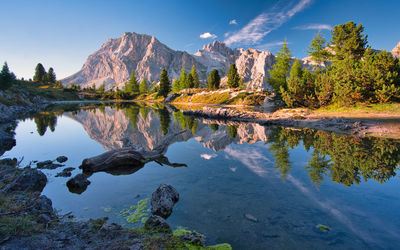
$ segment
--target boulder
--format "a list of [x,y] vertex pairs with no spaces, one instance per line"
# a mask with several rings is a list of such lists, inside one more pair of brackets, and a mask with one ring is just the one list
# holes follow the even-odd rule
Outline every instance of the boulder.
[[44,195],[41,195],[34,203],[32,207],[32,212],[37,213],[44,213],[51,214],[55,211],[53,211],[52,202],[49,198]]
[[157,189],[152,195],[151,202],[151,212],[153,215],[157,215],[165,219],[167,218],[171,215],[173,208],[174,204],[179,200],[179,194],[172,185],[161,184]]
[[11,183],[9,185],[6,189],[8,191],[15,191],[36,192],[41,192],[44,188],[47,182],[47,178],[45,174],[38,170],[29,168],[26,168],[22,170],[22,172],[18,175],[17,175],[15,180]]
[[70,177],[72,175],[71,171],[72,171],[76,168],[69,167],[64,169],[63,170],[55,175],[55,177]]
[[66,162],[68,159],[66,156],[60,156],[56,158],[56,161],[60,163]]
[[90,183],[90,181],[88,180],[86,175],[81,173],[72,178],[67,182],[67,186],[70,192],[80,194],[84,192],[87,188],[87,187]]
[[161,217],[156,215],[153,215],[149,217],[145,224],[145,229],[158,232],[171,232],[171,230],[170,226],[166,223],[165,219]]
[[65,165],[54,163],[50,160],[45,160],[47,161],[44,161],[36,163],[38,169],[56,169],[56,168],[64,166]]

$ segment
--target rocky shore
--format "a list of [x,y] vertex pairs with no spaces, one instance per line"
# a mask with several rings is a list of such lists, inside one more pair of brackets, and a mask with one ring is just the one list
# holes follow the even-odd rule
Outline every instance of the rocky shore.
[[179,201],[179,193],[172,186],[163,184],[152,194],[150,211],[152,215],[147,220],[142,228],[128,229],[114,223],[108,223],[107,218],[91,219],[84,221],[75,221],[72,214],[60,215],[52,208],[52,201],[41,193],[47,182],[47,177],[40,170],[30,167],[20,168],[16,159],[1,159],[0,165],[0,249],[7,249],[165,249],[172,248],[187,249],[191,247],[198,249],[230,249],[230,245],[226,244],[204,247],[204,236],[198,233],[185,230],[177,230],[173,231],[166,221],[171,214],[175,203]]
[[396,137],[400,136],[400,127],[391,127],[382,121],[371,119],[362,120],[358,119],[329,117],[328,118],[317,116],[309,112],[302,110],[295,110],[285,109],[277,111],[273,113],[265,113],[248,110],[237,110],[228,108],[204,107],[202,109],[182,111],[185,116],[200,117],[209,122],[213,120],[226,120],[238,122],[246,122],[257,123],[261,125],[270,125],[291,127],[304,128],[310,128],[334,132],[340,133],[351,134],[361,136],[373,135],[378,136],[389,136]]

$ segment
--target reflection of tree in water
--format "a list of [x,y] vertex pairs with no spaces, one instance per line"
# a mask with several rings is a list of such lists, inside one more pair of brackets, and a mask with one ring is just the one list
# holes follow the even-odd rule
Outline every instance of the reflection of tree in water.
[[181,112],[179,111],[175,111],[177,112],[173,112],[173,115],[175,124],[179,124],[182,130],[188,129],[191,130],[192,134],[195,135],[197,131],[198,123],[198,122],[195,118],[186,116]]
[[169,110],[165,108],[158,110],[159,117],[161,130],[164,136],[165,135],[168,133],[169,124],[171,120]]
[[395,140],[389,139],[366,137],[368,138],[359,138],[352,136],[341,135],[310,129],[294,130],[281,128],[277,128],[272,137],[270,149],[274,154],[277,165],[280,169],[288,167],[290,170],[290,165],[284,167],[284,163],[288,162],[289,154],[284,153],[284,151],[298,146],[302,140],[304,147],[308,152],[312,148],[314,149],[306,169],[311,179],[315,185],[319,185],[322,181],[323,175],[328,174],[333,181],[349,186],[360,183],[362,178],[366,181],[370,178],[381,183],[385,182],[395,175],[400,163],[400,142]]
[[210,129],[214,131],[217,131],[219,128],[218,124],[209,124]]
[[227,130],[228,132],[230,137],[233,139],[237,136],[237,126],[235,125],[229,125],[227,126]]
[[148,118],[147,117],[149,110],[147,107],[141,107],[139,108],[141,116],[142,117],[144,121]]
[[57,124],[57,116],[52,113],[40,113],[34,116],[34,121],[37,127],[37,131],[40,136],[43,136],[46,132],[48,127],[53,133],[55,130],[55,128]]
[[274,159],[275,157],[275,167],[280,170],[283,179],[285,179],[287,174],[290,171],[289,153],[287,146],[287,143],[281,138],[281,134],[279,130],[274,130],[270,137],[271,142],[272,142],[269,148],[269,149],[273,154]]

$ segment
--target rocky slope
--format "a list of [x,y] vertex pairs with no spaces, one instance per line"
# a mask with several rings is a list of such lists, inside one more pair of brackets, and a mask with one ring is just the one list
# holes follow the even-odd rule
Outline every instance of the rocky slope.
[[[186,52],[172,50],[152,36],[130,32],[126,32],[120,38],[107,40],[98,51],[89,56],[81,70],[74,74],[62,80],[63,85],[67,86],[73,84],[78,84],[84,87],[94,84],[98,87],[105,81],[106,89],[117,87],[121,88],[129,77],[133,69],[135,71],[139,79],[145,78],[151,82],[158,81],[162,68],[166,68],[170,77],[175,79],[179,76],[182,66],[188,71],[195,65],[200,77],[204,81],[207,77],[208,73],[213,69],[218,69],[222,75],[226,75],[231,63],[236,63],[239,72],[247,86],[248,89],[265,89],[269,87],[265,81],[265,77],[275,60],[275,56],[269,52],[252,49],[231,49],[221,42],[215,41],[211,44],[206,45],[194,54],[190,54]],[[227,79],[222,79],[223,84]],[[303,63],[307,64],[310,62],[306,61]]]

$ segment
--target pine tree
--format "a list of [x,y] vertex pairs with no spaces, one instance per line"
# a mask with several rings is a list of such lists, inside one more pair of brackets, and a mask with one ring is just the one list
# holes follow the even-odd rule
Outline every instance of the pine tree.
[[240,83],[240,77],[237,71],[236,65],[235,64],[231,64],[227,75],[228,79],[227,85],[228,83],[229,88],[238,88]]
[[366,48],[367,42],[367,36],[363,32],[364,28],[361,24],[357,25],[351,21],[344,24],[334,26],[333,30],[331,32],[332,35],[329,47],[335,52],[334,55],[335,60],[342,60],[347,59],[360,60],[363,56]]
[[314,37],[307,51],[306,51],[310,57],[311,55],[312,60],[316,62],[319,65],[325,65],[329,58],[330,54],[325,48],[326,46],[326,41],[321,32],[320,30]]
[[194,86],[192,87],[196,88],[200,88],[200,82],[199,77],[196,70],[195,66],[193,64],[190,74],[192,75],[194,84]]
[[135,72],[136,71],[132,70],[130,79],[128,81],[125,87],[125,91],[129,93],[138,93],[139,91],[139,84],[136,77]]
[[43,82],[41,83],[45,82],[46,78],[46,73],[45,69],[41,63],[38,63],[35,69],[35,74],[33,78],[33,81],[38,82]]
[[182,67],[181,73],[179,79],[179,90],[185,89],[186,87],[186,78],[187,76],[186,71],[184,67]]
[[141,94],[148,93],[149,91],[148,85],[146,80],[147,79],[143,78],[139,87],[139,90]]
[[211,89],[219,89],[220,81],[220,77],[218,71],[219,70],[213,69],[210,73],[208,79],[208,88]]
[[279,95],[280,93],[281,85],[285,90],[286,88],[286,76],[288,75],[290,67],[290,60],[291,54],[289,49],[287,46],[287,42],[285,41],[280,51],[278,52],[277,53],[276,62],[272,67],[272,69],[268,71],[270,76],[267,80],[268,82]]
[[11,72],[10,71],[7,63],[6,61],[3,65],[2,69],[0,73],[0,90],[4,90],[9,88],[12,84],[16,78],[14,74]]
[[48,73],[46,75],[45,80],[46,78],[46,83],[51,84],[55,84],[56,82],[56,76],[53,68],[51,67],[50,66]]
[[188,88],[193,88],[194,86],[194,81],[193,77],[191,73],[190,73],[187,75],[185,87]]
[[161,96],[166,97],[170,91],[170,82],[168,76],[167,70],[164,67],[163,69],[160,76],[160,81],[158,93],[158,96]]
[[172,89],[173,92],[176,92],[180,91],[180,81],[178,79],[174,79]]

